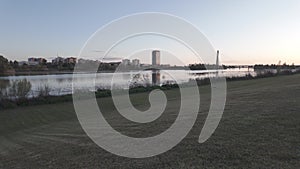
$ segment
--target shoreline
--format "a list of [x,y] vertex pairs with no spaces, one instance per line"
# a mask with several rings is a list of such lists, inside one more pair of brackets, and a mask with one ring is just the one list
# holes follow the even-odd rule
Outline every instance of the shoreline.
[[[46,75],[55,75],[70,74],[74,74],[74,72],[75,71],[52,71],[48,72],[38,71],[36,72],[17,72],[13,75],[10,75],[6,76],[8,75],[0,76],[1,77],[17,76],[31,76]],[[78,72],[76,73],[75,74],[80,74],[93,73],[91,72]],[[114,71],[100,71],[102,72],[97,72],[100,73],[111,73]]]
[[[13,109],[19,107],[24,107],[37,105],[52,104],[65,102],[69,102],[73,100],[72,95],[73,94],[66,94],[64,95],[50,95],[40,96],[29,98],[7,99],[2,99],[0,103],[0,110],[3,109]],[[296,76],[300,74],[300,70],[296,72],[290,72],[282,74],[278,74],[270,73],[257,76],[248,75],[240,77],[236,77],[226,78],[227,84],[228,82],[241,81],[248,81],[255,80],[272,78],[290,76]],[[158,85],[150,86],[136,86],[129,89],[121,89],[124,90],[129,90],[129,94],[144,93],[149,92],[156,89],[159,89],[164,91],[169,90],[177,89],[179,85],[175,84],[163,84],[165,85],[157,86]],[[108,89],[98,89],[95,93],[96,98],[110,97],[112,92]],[[209,77],[204,79],[196,79],[196,80],[198,87],[210,85],[210,81]],[[183,85],[187,86],[189,85],[189,81]]]
[[[74,73],[74,71],[31,71],[29,72],[14,72],[14,74],[4,73],[6,74],[0,74],[0,77],[5,77],[24,76],[32,76],[49,75],[55,75],[74,74],[90,74],[95,72],[87,71],[83,71]],[[198,70],[180,69],[159,69],[163,71],[166,70],[175,70],[192,71],[214,71],[213,69],[211,70]],[[103,71],[103,70],[101,71],[97,71],[97,73],[115,73],[115,70],[107,70]],[[300,69],[299,67],[294,68],[296,69],[281,69],[281,71],[299,71]],[[276,71],[276,69],[255,69],[253,70],[258,72],[263,71],[269,71],[273,70]],[[120,71],[122,72],[142,71],[141,70],[138,69],[136,70]],[[219,71],[231,70],[231,68],[230,68],[226,69],[220,69]],[[146,69],[144,70],[142,70],[143,71],[150,71]],[[232,68],[233,69],[238,69],[236,68]],[[216,69],[215,71],[217,71]]]

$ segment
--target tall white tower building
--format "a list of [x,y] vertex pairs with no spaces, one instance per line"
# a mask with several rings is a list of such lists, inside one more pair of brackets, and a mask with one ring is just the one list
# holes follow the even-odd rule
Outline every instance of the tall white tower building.
[[159,50],[156,50],[152,51],[152,65],[160,65],[160,51]]

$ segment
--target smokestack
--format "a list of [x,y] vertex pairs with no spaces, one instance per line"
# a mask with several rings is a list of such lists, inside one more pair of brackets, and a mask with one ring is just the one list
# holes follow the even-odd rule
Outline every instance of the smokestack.
[[216,69],[219,69],[219,50],[217,50],[217,54],[216,63]]

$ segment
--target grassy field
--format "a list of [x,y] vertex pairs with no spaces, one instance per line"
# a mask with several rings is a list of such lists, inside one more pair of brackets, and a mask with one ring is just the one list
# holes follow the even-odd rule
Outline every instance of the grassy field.
[[[245,81],[228,82],[227,103],[223,117],[215,133],[207,142],[200,145],[197,141],[205,119],[210,102],[210,91],[209,86],[200,86],[201,96],[201,108],[195,125],[186,138],[170,151],[154,157],[143,159],[132,159],[116,156],[102,149],[92,142],[82,130],[76,117],[72,102],[48,105],[43,105],[4,110],[0,110],[0,168],[133,168],[296,168],[300,168],[300,75],[283,76]],[[140,125],[124,119],[117,113],[110,98],[102,98],[98,100],[106,118],[115,129],[127,135],[138,137],[146,137],[155,135],[167,129],[175,120],[179,106],[179,100],[178,89],[165,91],[169,101],[167,111],[158,119],[152,123]],[[145,101],[148,96],[145,92],[131,95],[131,99],[137,109],[146,110],[149,105],[145,105]]]

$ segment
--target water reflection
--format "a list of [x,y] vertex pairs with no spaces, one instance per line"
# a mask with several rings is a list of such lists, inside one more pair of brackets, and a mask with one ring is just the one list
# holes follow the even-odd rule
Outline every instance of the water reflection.
[[[78,86],[82,86],[82,89],[87,90],[93,91],[100,88],[103,89],[110,89],[112,85],[113,85],[119,88],[127,88],[134,85],[159,85],[171,82],[173,82],[176,78],[178,83],[183,83],[187,82],[191,79],[203,79],[216,76],[216,70],[151,70],[146,71],[133,71],[129,72],[107,73],[97,73],[95,79],[93,74],[83,73],[74,75],[74,83],[78,83]],[[47,85],[51,88],[50,95],[58,95],[71,94],[72,92],[73,74],[63,74],[61,75],[54,75],[22,76],[18,76],[0,77],[0,88],[2,92],[3,90],[9,86],[9,83],[15,80],[21,80],[25,78],[32,84],[32,88],[30,93],[37,94],[39,87]],[[248,75],[256,76],[261,73],[266,73],[264,72],[256,72],[252,69],[240,69],[236,69],[218,70],[218,77],[240,77]],[[169,76],[172,75],[173,77]]]
[[160,77],[160,70],[152,70],[152,85],[159,85],[161,84],[160,80],[161,82]]
[[5,97],[7,95],[8,89],[10,85],[10,81],[7,79],[0,79],[0,98],[1,96],[0,101],[1,99],[1,98]]
[[0,79],[0,90],[5,89],[9,86],[10,82],[8,79]]

